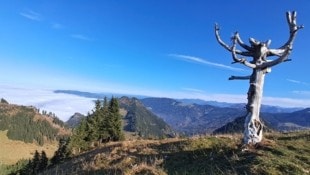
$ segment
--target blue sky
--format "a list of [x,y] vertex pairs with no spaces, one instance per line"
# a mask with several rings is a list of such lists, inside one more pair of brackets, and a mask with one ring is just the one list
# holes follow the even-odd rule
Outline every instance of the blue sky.
[[282,45],[288,38],[288,27],[286,21],[285,12],[291,10],[297,10],[297,23],[306,25],[304,29],[300,30],[294,43],[294,49],[290,57],[293,61],[280,64],[272,69],[271,73],[267,75],[264,90],[264,103],[282,106],[310,106],[310,52],[309,48],[310,34],[310,0],[293,1],[263,0],[250,1],[238,0],[220,0],[216,1],[198,0],[129,0],[95,0],[91,1],[73,0],[58,0],[8,1],[0,0],[0,60],[1,64],[0,75],[0,85],[13,87],[51,89],[69,89],[96,92],[107,92],[179,98],[199,98],[207,100],[213,100],[233,102],[245,102],[248,85],[248,81],[227,81],[231,75],[247,75],[252,71],[241,65],[231,64],[232,60],[231,55],[218,44],[215,38],[213,29],[215,21],[220,25],[222,39],[228,42],[234,31],[238,31],[245,42],[251,37],[264,41],[268,39],[272,40],[271,48],[276,48]]

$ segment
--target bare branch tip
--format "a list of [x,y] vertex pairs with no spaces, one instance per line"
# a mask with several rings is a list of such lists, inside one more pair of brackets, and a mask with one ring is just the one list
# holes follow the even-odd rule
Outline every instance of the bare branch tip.
[[219,31],[220,29],[219,25],[217,24],[219,23],[215,23],[215,27],[214,25],[216,31]]

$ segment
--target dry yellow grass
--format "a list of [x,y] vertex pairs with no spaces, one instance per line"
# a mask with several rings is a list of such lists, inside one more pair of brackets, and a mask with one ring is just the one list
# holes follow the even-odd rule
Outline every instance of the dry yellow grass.
[[107,174],[140,175],[144,174],[155,175],[178,174],[264,174],[268,175],[295,174],[309,174],[310,164],[310,131],[297,132],[285,134],[281,133],[266,133],[263,142],[254,149],[249,149],[246,151],[241,150],[242,139],[242,135],[227,135],[205,136],[190,138],[177,138],[161,140],[137,140],[118,142],[112,142],[104,144],[97,148],[73,157],[42,173],[46,175],[63,174]]
[[46,153],[48,157],[52,157],[54,153],[57,149],[58,148],[58,144],[56,141],[52,143],[48,144],[44,144],[43,147],[33,143],[25,143],[21,141],[17,141],[9,140],[7,136],[7,131],[0,131],[0,164],[5,164],[7,165],[16,163],[18,160],[23,159],[29,159],[33,157],[33,153],[37,150],[40,152],[44,150]]

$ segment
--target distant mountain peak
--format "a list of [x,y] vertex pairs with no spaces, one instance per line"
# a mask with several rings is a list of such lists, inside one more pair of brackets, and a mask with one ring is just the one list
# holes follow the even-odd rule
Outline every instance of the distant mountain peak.
[[79,126],[79,124],[83,118],[87,117],[82,114],[77,112],[75,114],[70,117],[68,121],[66,121],[66,124],[71,128],[73,128],[77,126],[78,124]]

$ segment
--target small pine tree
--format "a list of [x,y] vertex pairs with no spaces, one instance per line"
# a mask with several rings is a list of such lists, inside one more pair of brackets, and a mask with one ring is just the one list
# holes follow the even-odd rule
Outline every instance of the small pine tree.
[[32,167],[32,171],[35,175],[36,174],[39,172],[40,168],[39,165],[40,167],[40,157],[41,157],[38,151],[36,149],[32,162],[31,166],[32,165],[31,169]]
[[122,140],[124,137],[122,130],[122,123],[121,116],[119,112],[119,104],[117,99],[113,97],[112,98],[110,102],[109,109],[109,113],[108,126],[109,132],[113,141],[115,141]]
[[99,139],[98,137],[99,144],[100,143],[109,141],[110,136],[108,130],[108,121],[107,121],[109,114],[109,103],[107,99],[107,97],[105,97],[103,103],[102,107],[100,109],[100,120],[98,124]]
[[48,164],[48,159],[46,154],[45,151],[42,151],[41,153],[39,167],[39,171],[42,171],[46,169]]
[[89,146],[89,142],[87,140],[89,133],[88,125],[88,121],[87,119],[83,119],[79,125],[78,127],[73,130],[73,134],[70,139],[69,144],[68,146],[71,151],[75,154],[75,153],[79,153],[82,151],[87,150]]
[[70,154],[67,147],[68,147],[68,145],[69,141],[65,139],[60,139],[59,141],[59,145],[57,150],[55,151],[54,155],[51,159],[51,164],[54,165],[55,165],[62,162],[67,158],[68,158]]

